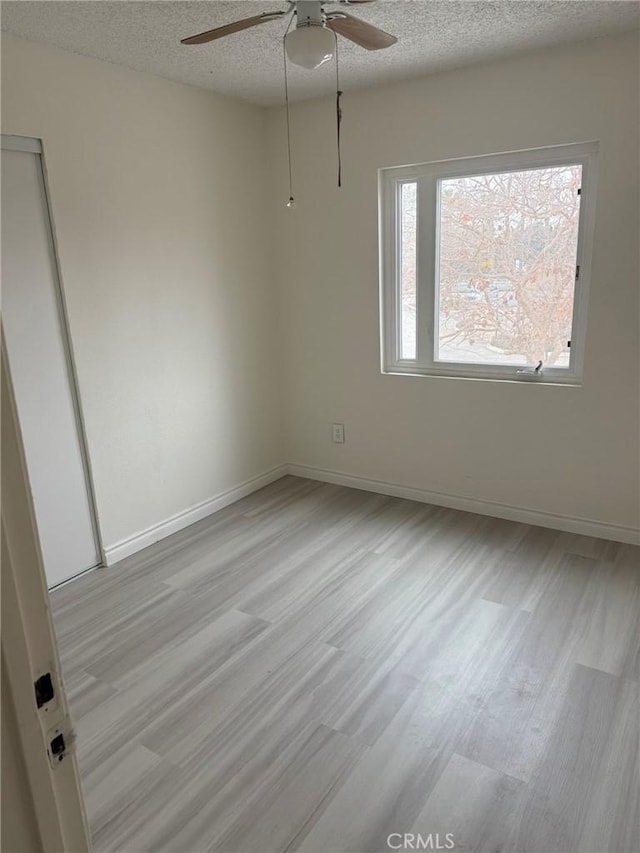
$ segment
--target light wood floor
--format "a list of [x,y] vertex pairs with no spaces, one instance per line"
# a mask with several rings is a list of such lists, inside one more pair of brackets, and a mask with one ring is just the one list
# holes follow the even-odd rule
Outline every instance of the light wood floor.
[[631,547],[288,477],[112,568],[95,571],[54,592],[52,598],[67,687],[77,728],[80,767],[96,851],[264,851],[389,851],[401,841],[390,833],[411,833],[434,845],[451,832],[457,850],[605,853],[638,852],[638,639],[639,553]]

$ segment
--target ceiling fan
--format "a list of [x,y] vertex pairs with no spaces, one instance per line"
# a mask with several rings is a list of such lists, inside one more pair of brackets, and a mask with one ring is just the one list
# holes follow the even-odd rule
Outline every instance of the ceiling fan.
[[397,38],[363,20],[339,10],[325,10],[325,6],[336,5],[345,6],[373,2],[373,0],[336,0],[332,3],[321,0],[288,0],[290,7],[286,10],[267,12],[227,24],[181,40],[184,45],[199,45],[270,21],[282,19],[288,15],[296,18],[296,28],[286,33],[285,48],[290,61],[308,69],[314,69],[333,58],[335,51],[336,33],[368,50],[377,50],[389,47],[397,42]]

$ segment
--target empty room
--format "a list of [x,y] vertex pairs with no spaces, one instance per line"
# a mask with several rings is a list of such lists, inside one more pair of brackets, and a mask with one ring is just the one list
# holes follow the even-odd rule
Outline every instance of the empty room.
[[640,848],[639,737],[640,623],[640,2],[575,0],[447,0],[223,1],[2,0],[2,853],[363,853],[415,850],[480,851],[484,853],[636,853]]

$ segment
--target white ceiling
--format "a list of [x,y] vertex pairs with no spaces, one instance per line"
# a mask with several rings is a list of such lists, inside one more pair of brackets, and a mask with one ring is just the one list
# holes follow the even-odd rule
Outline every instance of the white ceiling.
[[[181,46],[179,39],[260,12],[286,8],[286,3],[275,0],[228,2],[224,0],[156,0],[152,2],[98,0],[63,2],[56,0],[5,0],[2,4],[2,30],[36,41],[265,105],[283,101],[282,37],[286,23],[276,20],[205,45]],[[339,40],[342,88],[347,90],[382,82],[411,77],[534,48],[632,29],[638,26],[640,2],[569,0],[474,2],[465,0],[379,0],[346,10],[400,37],[397,44],[385,50],[371,53],[344,39]],[[312,97],[329,93],[334,86],[335,69],[326,66],[312,73],[292,66],[290,84],[292,98]]]

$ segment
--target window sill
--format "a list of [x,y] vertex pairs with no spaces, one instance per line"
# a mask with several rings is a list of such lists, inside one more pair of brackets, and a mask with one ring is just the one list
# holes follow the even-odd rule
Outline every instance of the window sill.
[[472,375],[467,373],[409,368],[402,366],[395,366],[391,368],[382,368],[381,374],[387,376],[398,376],[420,378],[450,379],[471,381],[507,383],[520,385],[555,386],[581,388],[584,383],[574,375],[563,377],[555,375],[551,376],[547,374],[539,375],[511,373],[497,374],[479,372]]

